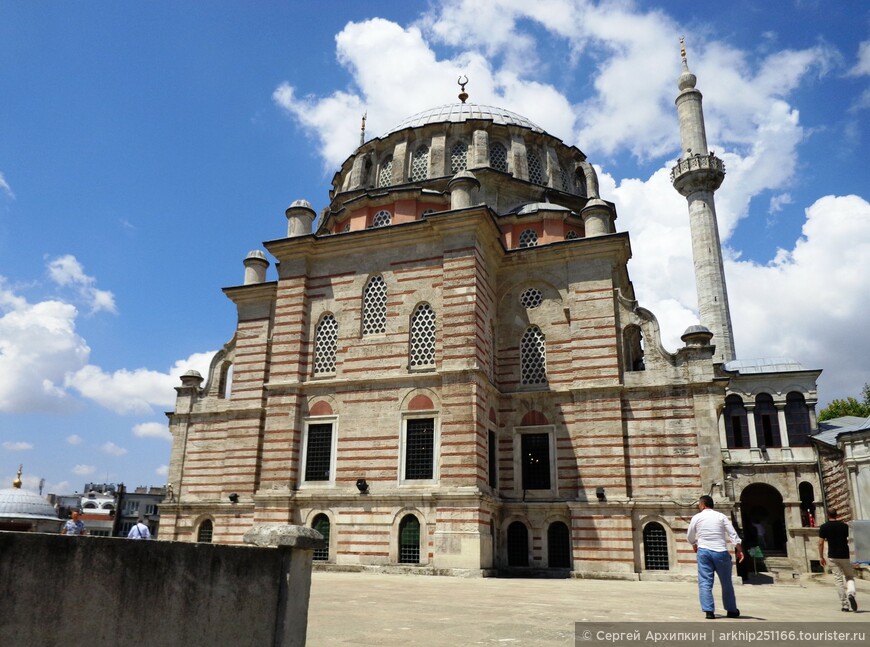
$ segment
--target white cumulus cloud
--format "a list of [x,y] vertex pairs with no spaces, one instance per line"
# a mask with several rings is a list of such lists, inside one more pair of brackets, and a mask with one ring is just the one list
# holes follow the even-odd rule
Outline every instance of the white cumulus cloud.
[[49,262],[48,267],[49,277],[58,285],[64,287],[73,287],[88,306],[92,313],[103,311],[118,313],[114,300],[114,295],[110,292],[98,289],[94,286],[96,279],[84,273],[84,269],[78,260],[73,255],[65,255]]
[[121,456],[127,454],[128,450],[121,447],[112,442],[106,442],[100,446],[100,450],[105,453],[116,456]]
[[29,450],[33,448],[32,444],[27,442],[21,441],[15,442],[7,441],[2,443],[3,448],[9,451],[24,451]]
[[155,469],[155,475],[160,476],[164,477],[168,475],[168,469],[169,471],[168,465],[162,465]]
[[83,442],[83,438],[76,434],[72,434],[66,438],[66,442],[71,445],[78,445]]
[[77,464],[71,469],[72,473],[78,476],[86,476],[91,475],[96,472],[96,467],[92,465]]
[[172,436],[166,423],[149,422],[138,424],[133,427],[132,432],[136,437],[151,438],[158,438],[172,442]]

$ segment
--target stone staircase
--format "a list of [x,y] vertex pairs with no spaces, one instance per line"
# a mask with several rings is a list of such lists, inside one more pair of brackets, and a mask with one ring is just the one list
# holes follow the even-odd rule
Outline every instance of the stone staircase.
[[801,574],[795,566],[790,558],[783,556],[766,556],[764,562],[767,572],[763,574],[774,584],[787,585],[801,585]]

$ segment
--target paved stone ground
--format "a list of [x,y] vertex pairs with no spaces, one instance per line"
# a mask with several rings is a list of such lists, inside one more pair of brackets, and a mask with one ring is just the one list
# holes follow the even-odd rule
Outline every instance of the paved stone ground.
[[[312,585],[307,646],[316,647],[331,645],[419,645],[434,646],[491,645],[549,647],[574,645],[574,622],[624,622],[637,621],[692,622],[703,621],[697,597],[697,584],[685,582],[628,582],[622,581],[467,578],[359,573],[314,572]],[[859,613],[841,613],[833,578],[829,575],[798,585],[735,585],[738,604],[743,617],[737,621],[721,620],[716,622],[752,623],[782,621],[862,623],[870,629],[870,581],[857,581]],[[723,613],[717,582],[714,592],[718,613]]]

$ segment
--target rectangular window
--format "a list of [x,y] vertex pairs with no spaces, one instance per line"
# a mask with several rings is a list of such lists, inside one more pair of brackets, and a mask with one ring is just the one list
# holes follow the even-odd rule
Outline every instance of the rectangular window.
[[157,514],[157,509],[158,511],[157,505],[153,504],[147,504],[145,510],[145,515],[148,516],[152,516]]
[[433,418],[406,419],[405,452],[404,451],[405,464],[404,480],[431,480],[434,476],[434,431],[435,427]]
[[551,488],[550,461],[550,435],[546,433],[527,433],[521,435],[522,486],[524,490],[547,490]]
[[497,438],[494,431],[490,430],[488,433],[488,463],[489,467],[488,482],[492,488],[497,488],[498,479],[497,472],[498,453],[497,450]]
[[139,508],[139,501],[128,501],[130,500],[124,502],[123,515],[134,515],[138,514]]
[[307,428],[307,441],[305,451],[305,460],[304,481],[329,481],[331,477],[332,445],[332,423],[322,423],[320,424],[310,424]]

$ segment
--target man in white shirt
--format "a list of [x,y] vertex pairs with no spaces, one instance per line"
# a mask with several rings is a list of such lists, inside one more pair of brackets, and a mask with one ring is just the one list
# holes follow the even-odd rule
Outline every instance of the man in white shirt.
[[151,539],[151,535],[149,527],[144,522],[144,518],[140,517],[135,525],[131,529],[128,534],[127,537],[131,539]]
[[708,619],[715,619],[714,609],[713,588],[714,574],[719,577],[722,592],[723,604],[730,619],[741,616],[737,605],[732,581],[732,560],[726,544],[730,541],[735,547],[735,556],[739,564],[744,558],[740,538],[737,534],[730,520],[726,515],[714,510],[713,498],[705,494],[698,501],[699,512],[691,519],[687,534],[687,538],[697,556],[700,604]]

